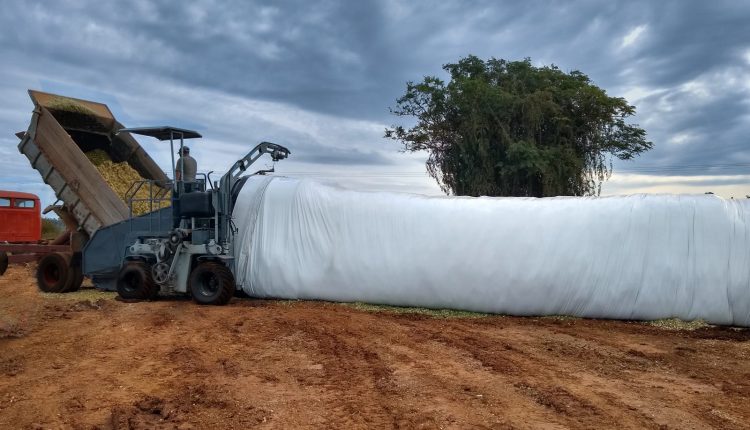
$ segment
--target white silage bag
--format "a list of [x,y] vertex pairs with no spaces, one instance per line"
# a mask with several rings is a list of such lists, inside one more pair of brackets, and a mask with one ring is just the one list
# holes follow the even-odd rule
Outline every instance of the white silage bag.
[[358,192],[330,187],[308,180],[258,176],[250,178],[239,195],[233,217],[239,230],[235,244],[237,282],[252,296],[289,299],[309,299],[454,309],[516,315],[567,315],[585,317],[648,320],[675,317],[686,320],[703,319],[710,323],[750,326],[750,203],[745,200],[727,200],[711,195],[638,195],[607,197],[511,198],[432,197],[386,192]]

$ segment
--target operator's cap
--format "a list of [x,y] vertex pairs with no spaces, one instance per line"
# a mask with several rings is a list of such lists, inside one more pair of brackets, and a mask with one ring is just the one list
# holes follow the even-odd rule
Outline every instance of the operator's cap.
[[[186,146],[183,146],[182,148],[182,152],[186,154],[189,154],[190,152],[190,148]],[[177,154],[179,154],[181,155],[180,149],[178,149]]]

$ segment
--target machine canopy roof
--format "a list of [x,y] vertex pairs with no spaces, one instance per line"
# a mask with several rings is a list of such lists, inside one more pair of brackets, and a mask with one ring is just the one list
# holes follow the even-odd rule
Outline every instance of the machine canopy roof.
[[170,137],[177,139],[181,137],[184,139],[199,138],[203,137],[198,132],[181,128],[166,126],[159,127],[147,127],[125,128],[120,129],[117,133],[126,132],[153,137],[161,141],[170,140]]

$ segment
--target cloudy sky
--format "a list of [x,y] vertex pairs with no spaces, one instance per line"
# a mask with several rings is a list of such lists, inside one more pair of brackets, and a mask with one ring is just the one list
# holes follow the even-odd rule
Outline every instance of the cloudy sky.
[[[27,88],[105,102],[126,126],[173,125],[198,129],[206,138],[191,145],[200,169],[220,172],[264,139],[290,147],[293,156],[275,166],[279,173],[316,178],[354,188],[440,194],[438,187],[424,172],[425,154],[403,154],[397,143],[382,138],[384,129],[398,120],[387,112],[408,82],[429,75],[444,76],[440,66],[470,54],[509,59],[531,58],[535,64],[556,64],[564,70],[581,70],[612,95],[625,97],[638,108],[635,121],[646,129],[656,148],[633,162],[615,164],[615,175],[604,187],[604,194],[643,192],[711,192],[740,198],[750,191],[750,1],[429,1],[282,1],[255,3],[248,1],[61,1],[3,1],[0,16],[0,188],[33,191],[50,203],[55,198],[17,150],[14,132],[27,129],[32,107]],[[145,138],[139,141],[166,170],[169,164],[169,149]]]

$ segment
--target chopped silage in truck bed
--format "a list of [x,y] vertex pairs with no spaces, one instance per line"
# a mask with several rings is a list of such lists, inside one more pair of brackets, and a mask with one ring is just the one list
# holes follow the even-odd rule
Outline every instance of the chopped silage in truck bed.
[[[127,204],[129,203],[127,194],[133,184],[144,179],[128,163],[124,162],[117,163],[113,162],[107,153],[103,150],[97,149],[97,150],[86,152],[85,154],[95,167],[110,187],[117,195],[121,199]],[[140,215],[165,207],[169,206],[169,194],[165,196],[165,200],[150,205],[148,201],[150,194],[148,186],[142,186],[133,197],[142,201],[135,201],[133,204],[133,215]]]
[[[105,150],[95,149],[85,152],[86,157],[90,160],[105,181],[110,187],[125,204],[129,204],[128,193],[134,183],[145,180],[138,172],[126,162],[115,162]],[[69,127],[95,133],[109,133],[109,128],[97,115],[94,111],[73,99],[65,97],[56,97],[47,102],[46,106],[57,120]],[[170,205],[169,195],[165,195],[162,201],[152,204],[147,201],[151,195],[147,186],[144,186],[131,197],[137,200],[133,204],[133,215],[141,215]]]

